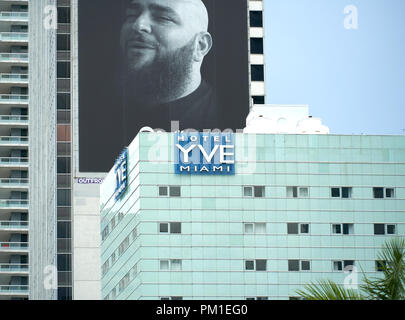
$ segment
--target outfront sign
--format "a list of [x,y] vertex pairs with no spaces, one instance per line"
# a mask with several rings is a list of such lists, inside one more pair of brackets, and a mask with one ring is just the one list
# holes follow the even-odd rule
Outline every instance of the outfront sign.
[[174,146],[175,174],[182,174],[231,175],[235,174],[235,150],[234,135],[231,133],[176,133],[174,136]]
[[128,152],[126,147],[123,152],[121,154],[116,161],[114,166],[115,170],[116,179],[115,200],[118,200],[121,196],[127,187],[128,183],[128,173],[127,168],[128,156]]

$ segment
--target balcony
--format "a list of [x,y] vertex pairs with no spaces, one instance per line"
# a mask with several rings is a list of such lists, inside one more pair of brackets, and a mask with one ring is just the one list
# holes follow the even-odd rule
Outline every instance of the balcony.
[[4,95],[0,95],[0,104],[21,105],[19,104],[28,104],[29,98],[29,96],[27,95],[18,95],[2,94]]
[[17,137],[7,136],[5,137],[0,137],[0,146],[27,146],[28,148],[28,137]]
[[21,64],[28,64],[29,60],[28,53],[0,53],[0,63],[4,63]]
[[3,285],[1,286],[0,287],[0,295],[15,296],[28,296],[29,292],[29,286],[25,285],[19,285],[15,286],[11,285]]
[[28,74],[0,74],[0,83],[7,84],[28,84]]
[[28,273],[29,269],[29,265],[27,264],[0,264],[0,273],[7,274],[24,274]]
[[3,178],[5,179],[0,178],[0,188],[11,188],[15,189],[16,188],[28,188],[29,181],[28,179],[12,178]]
[[28,158],[20,158],[4,157],[0,157],[0,166],[5,167],[19,167],[23,166],[26,167],[29,165],[29,161]]
[[28,243],[26,242],[0,242],[0,253],[3,252],[3,253],[12,252],[18,252],[16,253],[24,252],[28,252]]
[[29,225],[27,221],[0,221],[0,231],[17,231],[15,232],[22,231],[28,231],[28,227]]
[[14,210],[19,210],[23,209],[24,210],[28,210],[28,200],[16,200],[4,199],[0,199],[0,211],[1,209]]
[[19,125],[28,125],[29,120],[28,116],[10,115],[1,115],[0,118],[0,125],[10,125],[14,126]]
[[24,32],[0,32],[0,42],[15,43],[27,43],[29,38],[28,33]]
[[0,21],[23,22],[28,22],[28,12],[11,12],[3,11],[1,12],[0,13]]

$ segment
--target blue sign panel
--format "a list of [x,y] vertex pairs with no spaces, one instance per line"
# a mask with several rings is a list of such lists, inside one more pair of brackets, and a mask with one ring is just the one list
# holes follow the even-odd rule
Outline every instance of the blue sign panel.
[[116,183],[115,196],[115,200],[118,200],[126,189],[128,184],[128,173],[127,168],[128,156],[128,152],[126,147],[124,150],[118,158],[115,163],[114,168],[115,166]]
[[174,148],[175,174],[192,174],[215,175],[235,175],[235,146],[233,133],[176,133],[174,136]]

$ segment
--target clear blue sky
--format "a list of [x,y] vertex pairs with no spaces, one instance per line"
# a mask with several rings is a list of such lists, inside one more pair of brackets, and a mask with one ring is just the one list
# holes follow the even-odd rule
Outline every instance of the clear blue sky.
[[[264,0],[265,10],[265,44],[267,104],[309,104],[310,114],[315,117],[321,117],[333,134],[404,134],[405,124],[405,0]],[[347,30],[344,26],[345,15],[344,8],[348,5],[355,5],[358,10],[358,30]]]

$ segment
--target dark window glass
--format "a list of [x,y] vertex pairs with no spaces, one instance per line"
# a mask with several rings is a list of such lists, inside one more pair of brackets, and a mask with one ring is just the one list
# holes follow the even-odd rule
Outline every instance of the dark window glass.
[[171,297],[171,300],[183,300],[183,297]]
[[395,234],[395,225],[387,225],[387,234]]
[[70,35],[68,34],[58,34],[57,37],[57,50],[60,51],[69,51],[70,49]]
[[168,223],[160,223],[160,232],[163,233],[168,233]]
[[308,233],[309,233],[309,224],[301,224],[300,229],[301,229],[300,232],[305,234]]
[[389,198],[393,198],[395,197],[394,193],[394,189],[392,188],[387,188],[386,191],[386,197]]
[[248,260],[250,261],[245,261],[245,270],[254,270],[254,261]]
[[70,8],[68,7],[58,7],[57,12],[58,10],[58,23],[71,23],[70,10]]
[[71,237],[71,222],[57,222],[57,238],[62,239],[70,239]]
[[57,187],[60,188],[70,188],[71,186],[71,176],[69,175],[57,175]]
[[374,198],[384,198],[384,188],[380,188],[376,187],[374,188],[373,189],[373,194]]
[[255,186],[254,189],[254,197],[264,197],[265,195],[265,187],[263,186]]
[[351,188],[349,187],[342,187],[342,198],[351,198]]
[[341,229],[341,225],[339,224],[335,225],[333,225],[333,229],[334,233],[339,234],[343,233],[342,232]]
[[180,197],[181,195],[181,191],[180,187],[176,186],[175,187],[171,186],[170,189],[170,197]]
[[71,154],[71,144],[68,142],[58,142],[57,145],[57,155],[60,156],[70,156]]
[[378,272],[384,271],[384,267],[386,267],[386,261],[378,260],[376,262],[376,271],[380,271]]
[[256,271],[266,271],[267,269],[267,260],[256,260]]
[[343,234],[349,234],[349,225],[347,224],[343,224]]
[[72,288],[70,287],[58,287],[58,300],[72,300]]
[[58,207],[57,210],[57,219],[60,220],[71,220],[71,208],[69,207]]
[[57,192],[57,205],[60,206],[71,206],[71,190],[69,189],[58,189]]
[[59,254],[58,253],[57,258],[58,271],[72,271],[71,260],[71,255],[69,254]]
[[57,239],[57,252],[60,253],[71,253],[71,239]]
[[250,11],[250,26],[253,27],[263,27],[263,18],[262,11]]
[[252,96],[253,100],[253,102],[255,105],[258,104],[265,104],[265,97],[263,96]]
[[288,223],[287,226],[287,230],[288,234],[298,234],[298,223]]
[[354,266],[355,263],[354,260],[344,260],[344,268],[348,267],[349,266]]
[[57,62],[57,78],[60,79],[66,79],[70,78],[70,62]]
[[268,297],[257,297],[256,300],[268,300]]
[[58,272],[58,285],[63,286],[71,286],[72,284],[72,272]]
[[264,50],[263,49],[263,38],[251,38],[250,41],[251,53],[254,54],[263,54]]
[[168,187],[159,187],[159,196],[167,196],[168,194]]
[[340,197],[340,188],[331,188],[331,196],[334,197]]
[[70,110],[71,108],[71,98],[70,93],[58,93],[57,96],[57,109],[60,110]]
[[180,234],[181,232],[181,223],[170,223],[170,233],[175,234]]
[[301,270],[305,271],[309,271],[310,269],[310,261],[301,261]]
[[264,66],[262,65],[251,65],[251,80],[254,81],[264,81]]
[[334,265],[335,270],[341,271],[343,270],[342,261],[336,261],[335,260]]
[[374,234],[377,235],[384,235],[385,233],[385,225],[383,224],[374,224]]
[[299,260],[288,260],[288,270],[291,271],[299,271]]
[[57,173],[71,173],[71,159],[67,157],[58,157],[57,162]]

